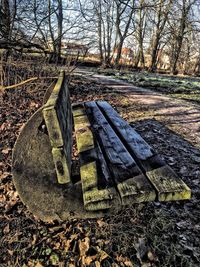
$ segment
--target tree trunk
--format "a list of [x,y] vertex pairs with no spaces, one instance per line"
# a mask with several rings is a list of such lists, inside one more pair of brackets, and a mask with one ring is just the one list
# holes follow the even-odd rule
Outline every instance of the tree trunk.
[[117,54],[115,60],[115,65],[117,69],[119,66],[121,55],[122,52],[123,42],[125,40],[121,39],[119,43],[119,45],[118,43],[116,50],[117,48]]
[[156,37],[153,43],[153,47],[151,55],[151,64],[149,69],[152,73],[153,72],[157,69],[157,63],[156,65],[157,61],[158,46],[159,44],[159,38]]
[[61,50],[62,42],[63,26],[63,9],[62,0],[58,0],[58,10],[57,17],[58,25],[58,29],[57,46],[57,60],[59,61],[61,57]]
[[[11,18],[10,11],[9,0],[2,0],[1,5],[1,18],[0,25],[2,29],[1,30],[2,34],[2,38],[5,42],[9,43],[10,37]],[[3,54],[3,61],[7,61],[10,54],[11,49],[6,49]]]
[[49,62],[55,62],[56,58],[56,46],[55,42],[54,33],[52,27],[51,17],[52,9],[51,4],[51,0],[48,0],[48,25],[50,33],[51,41],[53,43],[51,43],[53,50],[51,54],[50,55]]

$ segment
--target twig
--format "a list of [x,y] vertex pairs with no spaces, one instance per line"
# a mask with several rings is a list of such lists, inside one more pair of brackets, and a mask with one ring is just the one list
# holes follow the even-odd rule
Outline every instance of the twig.
[[9,86],[3,87],[5,86],[0,86],[0,90],[12,89],[23,85],[27,83],[32,82],[39,79],[55,79],[59,77],[38,77],[40,78],[36,77],[32,77],[34,78],[30,78],[17,84],[16,84]]

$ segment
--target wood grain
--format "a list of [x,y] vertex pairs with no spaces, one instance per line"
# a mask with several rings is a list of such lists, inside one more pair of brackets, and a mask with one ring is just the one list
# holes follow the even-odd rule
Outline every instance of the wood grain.
[[98,101],[97,104],[110,123],[113,127],[119,134],[121,139],[125,141],[129,146],[131,150],[135,155],[138,159],[145,160],[153,156],[154,154],[153,150],[152,149],[147,143],[126,121],[122,119],[118,113],[110,106],[110,104],[104,101]]
[[83,194],[84,205],[86,210],[91,211],[102,210],[106,210],[112,207],[116,206],[116,201],[119,207],[119,198],[115,189],[113,186],[111,177],[109,172],[104,158],[98,143],[94,140],[92,131],[91,130],[91,126],[87,116],[83,105],[79,105],[74,107],[73,108],[74,126],[75,128],[76,140],[79,153],[80,163],[81,165],[80,170],[82,186]]
[[89,117],[91,124],[93,130],[95,135],[95,138],[99,143],[109,169],[115,182],[121,198],[124,205],[128,204],[155,200],[156,195],[154,190],[150,183],[137,165],[135,161],[121,141],[104,116],[95,102],[86,102],[85,104],[87,113]]
[[[70,175],[71,177],[71,160],[72,138],[72,115],[70,99],[69,92],[67,84],[67,80],[65,77],[65,73],[61,72],[59,76],[58,80],[49,98],[43,109],[43,114],[45,122],[47,128],[52,149],[53,158],[59,183],[71,183]],[[61,174],[62,173],[58,170],[61,169],[65,172]],[[58,169],[58,161],[60,167]],[[62,167],[60,166],[62,162]]]
[[103,101],[98,101],[97,103],[101,110],[105,115],[109,122],[113,127],[116,133],[120,138],[123,142],[125,146],[130,153],[134,158],[156,190],[158,200],[165,201],[187,199],[191,198],[191,191],[188,187],[162,159],[145,141],[127,122],[122,119],[119,115],[107,102]]
[[179,200],[190,199],[191,197],[191,191],[189,187],[182,181],[170,167],[166,165],[166,166],[161,167],[148,172],[147,173],[148,177],[154,186],[157,190],[158,194],[158,200],[161,201],[166,201]]

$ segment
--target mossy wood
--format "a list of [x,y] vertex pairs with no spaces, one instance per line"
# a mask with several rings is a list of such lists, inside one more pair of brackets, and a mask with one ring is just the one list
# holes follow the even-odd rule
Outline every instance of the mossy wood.
[[86,210],[105,210],[120,204],[119,198],[109,173],[107,165],[99,145],[95,139],[91,130],[91,125],[87,116],[84,105],[85,104],[73,106],[73,111],[74,125],[76,136],[77,145],[81,164],[80,170],[82,185],[84,205]]
[[56,169],[58,181],[61,184],[66,184],[71,182],[70,175],[71,177],[71,160],[72,138],[72,117],[71,106],[69,96],[69,91],[67,85],[67,79],[65,79],[65,73],[61,72],[57,82],[48,100],[44,106],[43,110],[43,114],[45,122],[48,132],[52,149],[52,154]]
[[158,200],[161,201],[166,201],[179,200],[190,199],[191,197],[191,191],[190,189],[176,174],[169,166],[165,165],[165,166],[146,172],[149,179],[152,183],[156,189],[158,193]]
[[12,170],[14,183],[20,197],[23,202],[35,216],[45,221],[59,220],[60,221],[75,218],[91,218],[104,216],[104,213],[100,211],[96,212],[87,212],[84,208],[81,183],[80,181],[75,184],[62,185],[57,182],[57,176],[54,163],[53,161],[52,150],[49,137],[47,132],[43,130],[44,121],[41,107],[27,122],[23,128],[18,138],[14,148],[12,162]]
[[81,181],[73,183],[71,167],[72,133],[72,110],[65,72],[61,72],[57,82],[49,87],[45,95],[44,104],[28,121],[21,132],[14,147],[12,163],[14,183],[22,200],[36,216],[46,221],[57,219],[62,220],[73,218],[91,218],[115,213],[125,205],[154,200],[165,201],[187,199],[191,198],[191,191],[188,187],[160,157],[127,122],[123,120],[115,110],[106,101],[89,102],[73,105],[73,118],[80,163],[80,171]]

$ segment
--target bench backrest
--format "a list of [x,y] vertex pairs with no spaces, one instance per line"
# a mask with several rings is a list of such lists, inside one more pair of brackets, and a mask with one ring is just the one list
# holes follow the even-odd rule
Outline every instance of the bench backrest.
[[47,102],[44,106],[43,110],[43,114],[45,122],[48,132],[52,149],[52,153],[55,166],[57,174],[58,182],[62,184],[71,182],[71,161],[72,139],[72,113],[71,108],[70,97],[64,70],[61,72],[54,88]]

